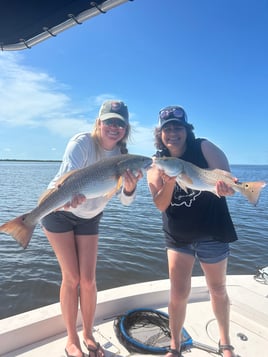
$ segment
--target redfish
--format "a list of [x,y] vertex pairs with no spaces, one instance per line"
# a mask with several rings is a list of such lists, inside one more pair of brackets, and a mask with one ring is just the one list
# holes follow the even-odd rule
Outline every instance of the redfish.
[[153,157],[153,164],[165,172],[168,176],[175,177],[177,182],[182,189],[187,193],[187,188],[200,191],[208,191],[213,193],[218,196],[216,188],[216,183],[219,181],[223,181],[235,191],[239,192],[247,198],[250,203],[257,205],[261,191],[266,185],[265,181],[242,182],[236,181],[234,177],[232,177],[231,173],[227,171],[219,169],[203,169],[191,163],[175,157]]
[[122,183],[122,176],[127,169],[131,170],[134,173],[140,170],[146,170],[152,165],[152,159],[146,156],[126,154],[104,159],[84,168],[68,172],[67,174],[62,176],[57,183],[54,189],[46,191],[42,194],[38,204],[33,210],[18,217],[0,226],[0,232],[10,234],[17,242],[21,244],[23,248],[26,248],[31,238],[35,228],[40,219],[52,212],[62,207],[71,200],[74,195],[78,194],[82,194],[89,198],[94,198],[103,196],[112,197],[120,187]]

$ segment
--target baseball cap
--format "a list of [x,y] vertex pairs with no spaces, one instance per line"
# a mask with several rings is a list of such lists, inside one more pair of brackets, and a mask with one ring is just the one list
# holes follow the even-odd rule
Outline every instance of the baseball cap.
[[108,100],[104,102],[103,103],[99,112],[99,119],[103,121],[108,119],[115,118],[119,119],[123,121],[127,124],[129,123],[129,115],[127,106],[123,101],[113,100]]
[[184,109],[180,106],[169,106],[160,110],[158,120],[159,118],[159,126],[161,130],[166,123],[170,122],[176,122],[180,124],[181,125],[185,126],[188,124],[187,115]]

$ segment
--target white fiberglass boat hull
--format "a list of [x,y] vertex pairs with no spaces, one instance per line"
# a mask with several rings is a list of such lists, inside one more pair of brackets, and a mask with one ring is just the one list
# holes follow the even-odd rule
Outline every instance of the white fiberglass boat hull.
[[[28,357],[44,356],[63,357],[66,340],[66,336],[59,303],[0,320],[0,356],[11,357],[19,356]],[[245,275],[227,277],[228,292],[231,300],[231,337],[236,353],[242,357],[265,356],[268,349],[268,286],[255,281],[253,276]],[[161,280],[120,287],[99,292],[95,323],[95,339],[100,342],[104,349],[107,357],[113,356],[122,357],[131,355],[120,343],[114,331],[113,325],[114,319],[129,310],[137,308],[151,308],[167,312],[169,293],[169,280]],[[204,277],[193,277],[192,282],[192,288],[187,311],[187,316],[184,326],[194,340],[216,348],[218,339],[217,325],[211,307],[209,296]],[[192,347],[190,357],[215,355]],[[78,329],[81,336],[81,318],[79,314],[78,323]],[[188,351],[185,351],[184,356],[188,356]]]

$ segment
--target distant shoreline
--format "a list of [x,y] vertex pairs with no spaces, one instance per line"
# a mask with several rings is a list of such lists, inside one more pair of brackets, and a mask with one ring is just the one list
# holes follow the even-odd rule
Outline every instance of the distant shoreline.
[[[0,162],[47,162],[56,163],[60,163],[63,161],[61,160],[50,160],[32,159],[0,159]],[[230,166],[268,166],[268,164],[230,164]]]
[[33,160],[29,159],[0,159],[0,162],[27,162],[61,162],[61,160],[43,160],[31,159]]

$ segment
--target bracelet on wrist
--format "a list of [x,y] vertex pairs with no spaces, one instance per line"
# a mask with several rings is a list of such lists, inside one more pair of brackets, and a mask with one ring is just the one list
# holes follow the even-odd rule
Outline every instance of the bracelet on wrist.
[[130,192],[129,192],[124,189],[123,190],[124,195],[127,196],[132,196],[134,193],[136,189],[135,187],[134,190],[133,190]]

